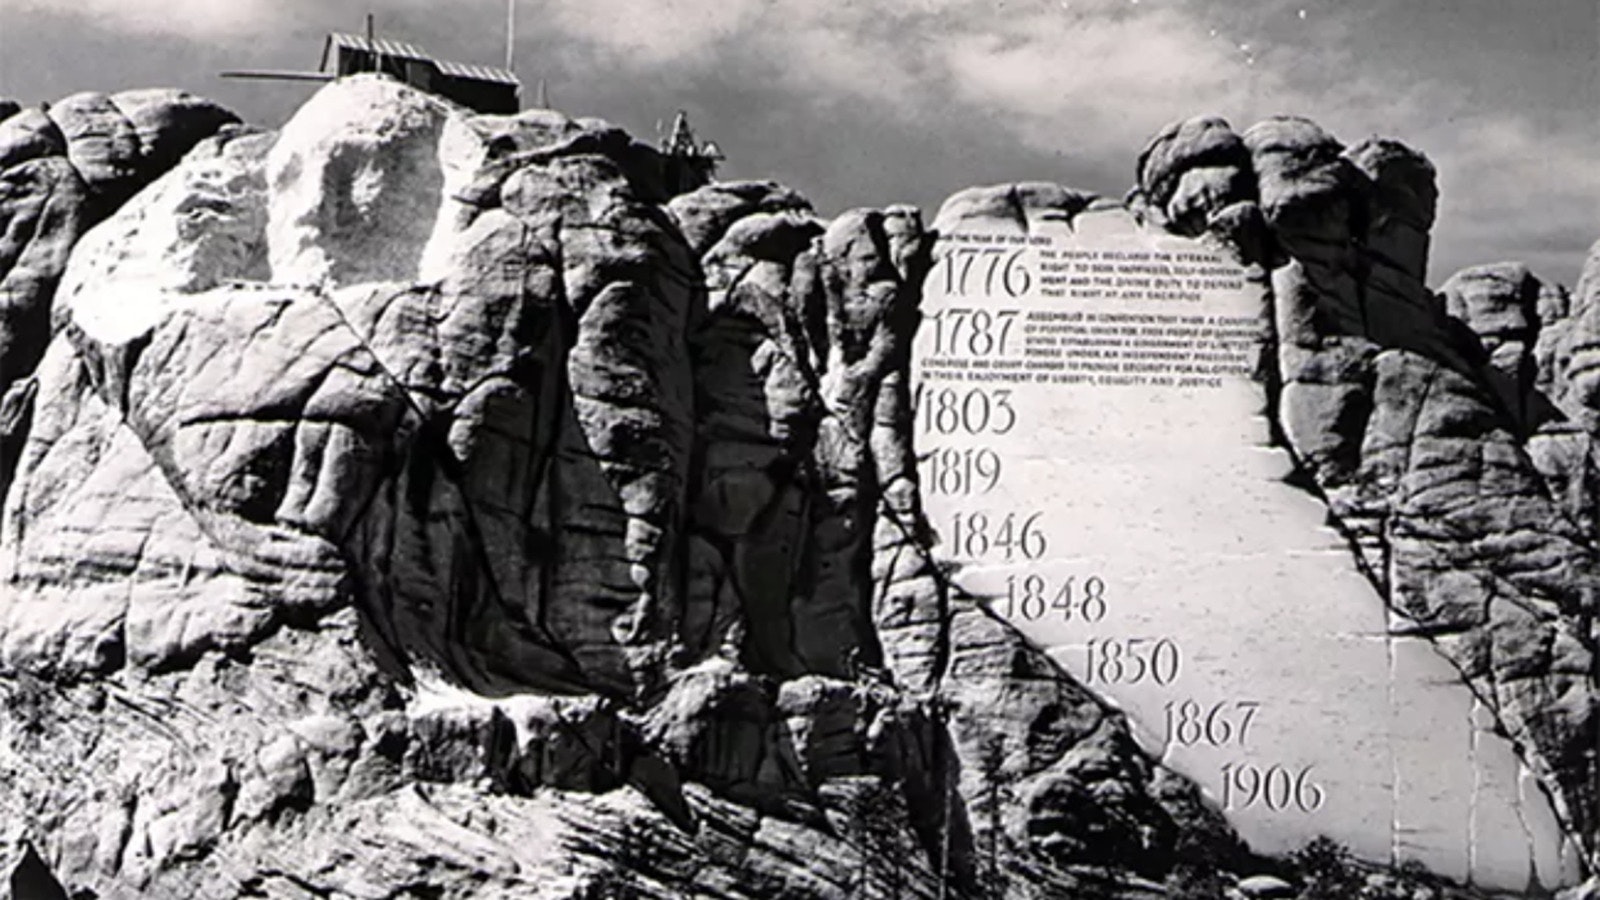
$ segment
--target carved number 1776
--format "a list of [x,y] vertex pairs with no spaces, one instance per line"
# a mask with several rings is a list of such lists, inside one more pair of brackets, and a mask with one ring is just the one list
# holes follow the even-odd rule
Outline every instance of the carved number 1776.
[[1008,250],[1000,247],[960,247],[952,249],[944,255],[944,290],[949,295],[965,295],[975,290],[986,296],[993,295],[997,287],[1006,295],[1014,298],[1025,294],[1031,286],[1031,275],[1021,258],[1023,253],[1021,249]]

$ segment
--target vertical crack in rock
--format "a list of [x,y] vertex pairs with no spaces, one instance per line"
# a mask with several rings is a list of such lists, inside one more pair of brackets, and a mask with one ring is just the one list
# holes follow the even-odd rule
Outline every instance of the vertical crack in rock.
[[1483,782],[1480,754],[1480,734],[1479,715],[1482,708],[1482,702],[1474,695],[1469,711],[1469,742],[1468,752],[1472,770],[1472,784],[1468,807],[1467,844],[1463,849],[1466,862],[1467,880],[1469,884],[1474,878],[1478,864],[1477,852],[1479,837],[1480,804]]
[[[1391,744],[1389,766],[1391,783],[1390,798],[1390,854],[1389,861],[1390,865],[1398,865],[1403,856],[1405,824],[1402,819],[1403,780],[1398,748]],[[1383,639],[1385,644],[1387,665],[1386,696],[1392,717],[1400,712],[1397,703],[1398,661],[1394,643],[1396,639],[1391,629],[1387,629]]]
[[1539,876],[1537,862],[1538,856],[1535,835],[1527,817],[1526,808],[1530,800],[1527,793],[1525,779],[1518,772],[1517,801],[1513,806],[1521,832],[1526,854],[1526,894],[1535,895],[1544,892]]

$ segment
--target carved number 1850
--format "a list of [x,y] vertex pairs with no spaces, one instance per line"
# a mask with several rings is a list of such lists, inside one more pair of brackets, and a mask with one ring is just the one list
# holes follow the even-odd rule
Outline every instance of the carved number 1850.
[[1138,684],[1148,679],[1158,685],[1170,685],[1177,679],[1181,668],[1181,651],[1176,643],[1167,638],[1153,639],[1134,638],[1125,640],[1089,640],[1086,647],[1085,682],[1089,684]]

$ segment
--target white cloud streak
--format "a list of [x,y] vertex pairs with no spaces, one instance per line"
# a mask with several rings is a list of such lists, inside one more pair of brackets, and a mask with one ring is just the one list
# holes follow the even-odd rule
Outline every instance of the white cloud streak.
[[[848,2],[779,0],[520,0],[519,23],[592,58],[595,69],[626,79],[696,76],[761,77],[764,86],[798,97],[797,126],[820,127],[833,104],[850,103],[935,139],[952,120],[993,122],[996,140],[1011,140],[1036,151],[1094,161],[1101,170],[1131,173],[1134,156],[1148,135],[1170,120],[1197,114],[1221,114],[1241,128],[1263,115],[1285,112],[1310,116],[1349,142],[1375,132],[1393,135],[1428,153],[1439,169],[1445,204],[1439,234],[1453,261],[1494,256],[1507,235],[1572,233],[1581,245],[1600,229],[1600,168],[1592,163],[1593,123],[1577,115],[1570,126],[1540,132],[1520,109],[1470,108],[1461,98],[1462,86],[1419,78],[1414,60],[1376,58],[1359,53],[1363,33],[1381,25],[1369,12],[1326,4],[1302,19],[1293,4],[1276,10],[1284,20],[1276,32],[1232,33],[1222,0],[883,0]],[[300,0],[0,0],[10,10],[82,17],[106,29],[242,41],[264,29],[282,29]],[[423,17],[438,9],[424,0],[388,0]],[[1116,193],[1126,185],[1081,185]]]
[[261,29],[281,26],[287,3],[271,0],[4,0],[4,5],[17,13],[45,13],[81,19],[100,28],[144,35],[168,35],[206,39],[245,37]]
[[1233,33],[1198,0],[893,0],[873,3],[820,4],[794,0],[673,0],[665,6],[628,0],[555,0],[552,21],[620,65],[710,71],[735,51],[762,60],[790,89],[830,102],[865,102],[936,137],[941,121],[980,113],[1035,150],[1116,162],[1131,176],[1133,158],[1148,135],[1168,121],[1196,114],[1221,114],[1240,128],[1275,112],[1307,115],[1351,143],[1376,132],[1408,141],[1434,159],[1445,194],[1437,241],[1447,265],[1499,258],[1512,237],[1571,233],[1573,245],[1584,245],[1600,228],[1600,168],[1592,163],[1593,137],[1577,117],[1570,128],[1542,134],[1520,110],[1466,107],[1460,85],[1432,82],[1416,74],[1414,60],[1369,58],[1359,53],[1361,32],[1375,25],[1369,14],[1323,6],[1313,18],[1286,7],[1305,35],[1288,43]]

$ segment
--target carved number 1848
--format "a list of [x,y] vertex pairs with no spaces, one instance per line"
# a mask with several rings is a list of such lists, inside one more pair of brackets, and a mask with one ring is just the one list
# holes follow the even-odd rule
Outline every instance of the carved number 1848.
[[1033,574],[1020,578],[1015,575],[1007,576],[1004,617],[1036,621],[1052,610],[1058,611],[1062,621],[1071,621],[1076,618],[1087,623],[1096,623],[1104,619],[1107,612],[1104,580],[1097,576],[1089,576],[1079,590],[1074,576],[1068,576],[1054,584],[1044,576]]

